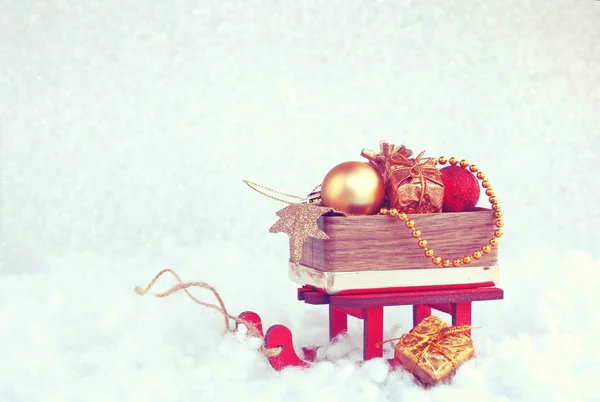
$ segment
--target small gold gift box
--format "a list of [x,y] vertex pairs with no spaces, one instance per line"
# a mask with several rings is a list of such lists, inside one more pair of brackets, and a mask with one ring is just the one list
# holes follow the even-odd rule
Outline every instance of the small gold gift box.
[[436,316],[429,316],[408,333],[402,336],[395,348],[395,358],[421,382],[426,385],[433,385],[440,382],[445,382],[450,380],[459,366],[473,357],[475,352],[472,340],[468,334],[471,328],[470,326],[451,326]]

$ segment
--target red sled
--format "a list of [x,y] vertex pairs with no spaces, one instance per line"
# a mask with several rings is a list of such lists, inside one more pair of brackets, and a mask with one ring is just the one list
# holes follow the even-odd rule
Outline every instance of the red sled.
[[[503,290],[496,287],[441,290],[372,293],[332,295],[310,286],[305,286],[298,289],[298,299],[308,304],[318,305],[323,304],[329,305],[329,337],[332,342],[338,335],[348,332],[348,315],[363,320],[363,359],[366,360],[383,357],[383,312],[385,306],[413,305],[413,327],[431,314],[432,309],[449,314],[453,325],[471,325],[472,309],[472,302],[478,301],[503,299]],[[273,325],[264,334],[265,341],[264,347],[268,349],[280,349],[280,354],[268,357],[270,363],[275,370],[279,371],[287,367],[310,367],[316,356],[316,348],[302,348],[305,359],[299,358],[294,347],[292,333],[285,325]],[[239,317],[250,322],[262,332],[262,323],[259,316],[252,312],[243,312]],[[391,368],[395,367],[394,361],[390,359]]]
[[[449,314],[453,325],[471,325],[472,301],[503,300],[504,290],[494,286],[498,283],[498,247],[492,247],[469,264],[442,268],[431,263],[431,259],[424,256],[410,232],[395,217],[383,215],[359,216],[323,215],[318,220],[319,227],[329,239],[308,238],[303,245],[302,257],[298,263],[289,262],[289,279],[303,286],[298,289],[298,299],[308,304],[329,306],[329,337],[331,341],[348,330],[348,316],[363,320],[363,360],[382,358],[384,307],[390,306],[411,305],[413,309],[413,327],[430,315],[432,309]],[[456,213],[411,214],[408,218],[414,220],[437,253],[453,260],[469,256],[481,245],[487,245],[494,235],[496,218],[493,210],[480,208],[475,211]],[[281,352],[268,358],[274,369],[281,370],[286,367],[310,367],[316,356],[315,348],[303,348],[304,360],[295,353],[291,331],[283,325],[274,325],[264,335],[266,348]],[[253,312],[245,312],[239,316],[262,328],[260,317]]]

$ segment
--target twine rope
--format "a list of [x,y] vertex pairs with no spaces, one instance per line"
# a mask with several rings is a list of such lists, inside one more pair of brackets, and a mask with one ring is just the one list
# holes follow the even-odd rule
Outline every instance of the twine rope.
[[[159,272],[152,280],[145,289],[138,286],[135,287],[135,293],[142,296],[146,295],[149,291],[163,274],[168,273],[172,274],[179,283],[164,292],[155,294],[155,297],[164,298],[182,290],[194,301],[199,305],[219,311],[223,316],[225,324],[225,328],[224,332],[234,332],[230,325],[230,319],[239,324],[243,325],[248,329],[248,333],[252,336],[260,339],[264,342],[258,350],[267,357],[274,357],[279,355],[284,350],[280,347],[272,348],[265,348],[264,345],[265,338],[252,322],[233,315],[228,312],[220,295],[214,287],[204,282],[195,281],[193,282],[183,282],[177,273],[171,269],[167,268]],[[199,287],[211,291],[217,300],[218,305],[201,301],[189,292],[189,287]]]

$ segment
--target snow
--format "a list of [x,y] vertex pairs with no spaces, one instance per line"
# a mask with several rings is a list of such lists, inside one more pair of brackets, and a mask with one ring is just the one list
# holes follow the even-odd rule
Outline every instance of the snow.
[[[597,151],[600,147],[600,3],[596,1],[419,1],[340,2],[214,1],[80,1],[34,2],[4,0],[0,9],[0,298],[0,401],[309,401],[434,401],[599,400],[600,355],[597,282],[600,266]],[[284,324],[292,329],[295,345],[327,345],[327,309],[296,302],[295,285],[287,278],[288,238],[267,233],[281,204],[254,193],[241,182],[245,178],[303,197],[339,162],[360,159],[361,148],[376,149],[381,138],[433,156],[456,156],[477,163],[491,180],[506,214],[506,234],[500,245],[501,286],[506,300],[474,304],[476,358],[461,367],[452,383],[425,391],[414,384],[410,374],[399,371],[388,374],[381,359],[355,366],[362,353],[360,322],[351,319],[349,336],[317,352],[322,361],[309,370],[291,368],[277,374],[257,350],[257,339],[224,332],[222,316],[179,293],[164,299],[152,297],[176,283],[164,276],[148,296],[136,295],[134,286],[144,286],[164,267],[174,268],[185,281],[204,281],[217,288],[230,312],[257,311],[267,325]],[[385,338],[396,338],[411,328],[409,308],[386,308]],[[215,302],[209,291],[192,289],[201,300]]]

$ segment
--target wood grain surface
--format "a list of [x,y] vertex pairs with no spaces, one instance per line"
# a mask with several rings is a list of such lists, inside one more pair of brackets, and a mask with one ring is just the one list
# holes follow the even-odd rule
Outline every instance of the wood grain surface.
[[[318,221],[319,226],[329,237],[328,240],[309,238],[304,244],[303,254],[300,264],[324,271],[332,271],[345,272],[367,270],[390,270],[440,267],[433,264],[430,258],[424,257],[424,250],[418,246],[418,240],[412,237],[412,230],[407,228],[403,222],[394,217],[386,215],[372,215],[368,216],[321,216]],[[422,238],[428,240],[428,248],[435,249],[435,254],[445,259],[461,258],[489,243],[495,229],[494,223],[496,219],[492,210],[481,209],[473,212],[422,214],[413,214],[408,217],[416,222],[415,228],[422,230]],[[498,247],[492,247],[492,252],[478,260],[474,259],[471,265],[484,266],[496,265],[498,261]]]

